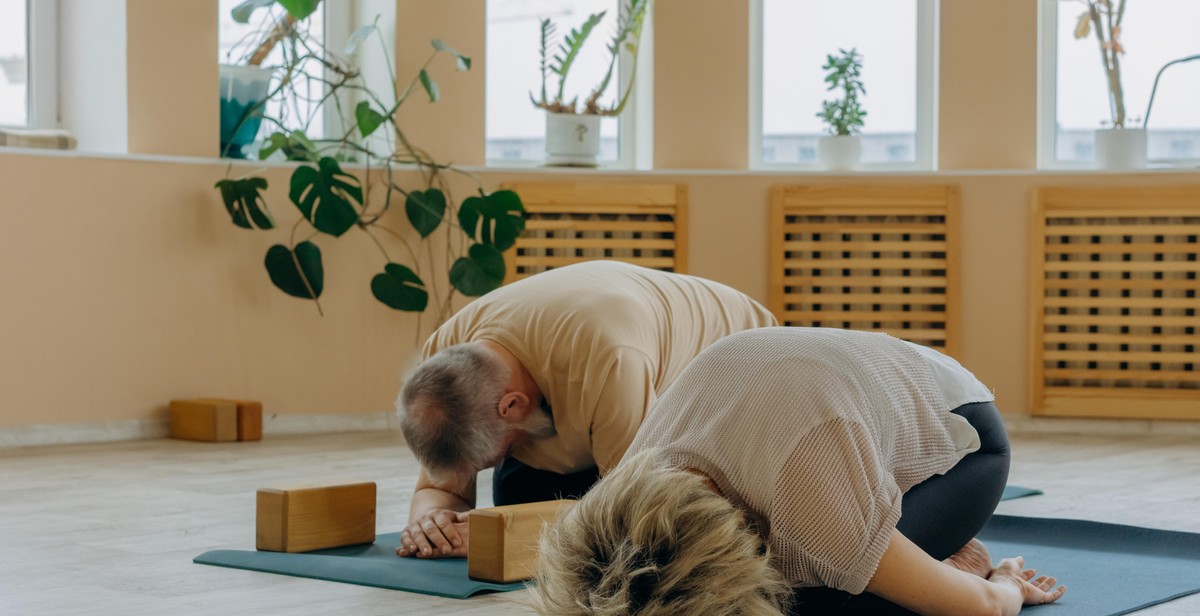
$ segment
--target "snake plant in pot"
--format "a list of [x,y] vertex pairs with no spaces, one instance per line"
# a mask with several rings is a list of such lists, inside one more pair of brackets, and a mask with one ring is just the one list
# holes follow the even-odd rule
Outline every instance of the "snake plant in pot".
[[[362,284],[380,303],[397,310],[419,313],[433,312],[434,326],[449,317],[455,293],[474,298],[500,286],[506,274],[504,252],[511,248],[524,228],[524,208],[518,195],[511,191],[486,192],[476,175],[435,160],[406,137],[396,115],[406,100],[422,92],[436,103],[441,93],[429,66],[439,57],[451,56],[458,70],[470,70],[471,59],[436,39],[427,60],[410,80],[398,81],[386,49],[385,37],[374,24],[355,31],[342,54],[335,54],[301,31],[291,31],[298,54],[290,54],[280,70],[285,80],[301,74],[325,83],[326,91],[313,113],[323,112],[323,107],[332,104],[347,123],[347,130],[329,138],[312,138],[302,130],[287,130],[277,118],[263,117],[273,130],[258,151],[259,158],[283,158],[296,163],[286,192],[296,218],[280,232],[267,200],[268,180],[257,171],[235,176],[233,166],[216,186],[233,224],[244,229],[281,233],[284,240],[270,247],[263,261],[272,284],[287,295],[311,301],[322,315],[321,301],[326,277],[321,245],[346,236],[356,235],[378,249],[379,260],[372,274],[362,275]],[[375,90],[367,84],[353,60],[369,41],[377,41],[389,70],[390,84]],[[473,194],[456,203],[451,184],[460,187],[465,183]],[[357,101],[352,108],[343,108],[347,101]],[[356,171],[343,166],[349,164],[361,167]],[[418,316],[418,342],[422,331]]]
[[842,94],[839,99],[824,101],[822,111],[816,115],[826,123],[831,134],[820,138],[818,142],[818,160],[824,169],[838,171],[853,170],[861,158],[861,138],[858,134],[863,126],[867,112],[863,110],[859,98],[866,91],[861,79],[862,57],[855,48],[850,50],[839,49],[839,55],[828,55],[822,68],[827,72],[825,79],[827,90],[838,90]]
[[[569,73],[587,40],[604,18],[606,12],[592,14],[555,44],[557,26],[548,18],[540,20],[540,60],[541,82],[540,98],[530,94],[533,105],[546,111],[546,164],[554,166],[596,166],[600,145],[600,118],[618,116],[624,109],[633,90],[640,39],[650,0],[625,0],[608,45],[609,61],[604,75],[580,106],[577,96],[567,99],[566,83]],[[633,67],[615,103],[607,105],[600,101],[612,84],[622,51],[631,55]],[[550,74],[557,76],[557,88],[548,88]]]

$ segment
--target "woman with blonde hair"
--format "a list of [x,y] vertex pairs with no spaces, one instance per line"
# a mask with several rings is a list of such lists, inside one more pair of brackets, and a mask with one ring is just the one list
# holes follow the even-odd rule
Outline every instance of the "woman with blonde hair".
[[999,502],[1010,466],[1007,437],[990,391],[951,357],[882,334],[807,328],[766,328],[734,334],[708,348],[691,363],[650,412],[620,465],[600,482],[543,538],[533,602],[539,613],[559,615],[777,614],[790,608],[795,614],[1017,615],[1022,605],[1054,602],[1066,591],[1055,579],[1024,569],[1021,557],[1003,559],[993,568],[989,553],[975,537]]

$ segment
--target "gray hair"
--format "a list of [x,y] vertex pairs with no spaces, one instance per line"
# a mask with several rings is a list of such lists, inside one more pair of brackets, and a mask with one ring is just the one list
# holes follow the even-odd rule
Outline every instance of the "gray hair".
[[760,535],[750,527],[744,514],[727,500],[709,489],[698,474],[668,466],[652,449],[626,460],[597,484],[541,538],[536,584],[532,588],[530,604],[539,614],[605,616],[633,614],[648,616],[688,614],[759,616],[780,614],[786,609],[792,590],[774,566]]
[[469,343],[447,347],[420,364],[406,380],[397,401],[397,412],[406,442],[424,468],[435,477],[473,473],[486,467],[495,461],[508,428],[495,412],[512,372],[499,356],[478,344]]

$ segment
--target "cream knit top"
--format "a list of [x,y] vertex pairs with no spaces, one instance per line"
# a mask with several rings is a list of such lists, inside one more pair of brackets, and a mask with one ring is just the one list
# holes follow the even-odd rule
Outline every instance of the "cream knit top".
[[[952,468],[963,456],[978,447],[978,438],[962,417],[953,414],[927,360],[912,345],[884,334],[813,328],[765,328],[729,335],[700,354],[655,405],[625,456],[655,447],[672,466],[695,469],[709,476],[724,496],[745,511],[765,536],[778,566],[793,586],[832,586],[855,594],[863,592],[877,568],[901,513],[901,495],[914,485]],[[958,366],[958,390],[974,402],[990,400],[992,395],[970,373]]]

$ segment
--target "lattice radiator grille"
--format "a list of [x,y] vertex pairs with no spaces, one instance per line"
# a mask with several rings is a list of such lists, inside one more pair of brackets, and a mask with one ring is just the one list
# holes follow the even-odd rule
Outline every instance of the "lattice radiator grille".
[[507,257],[509,271],[506,283],[549,269],[589,260],[618,260],[665,271],[685,272],[687,263],[686,214],[686,187],[672,184],[632,184],[628,185],[559,183],[524,183],[507,186],[520,194],[527,210],[526,230],[517,243],[511,256]]
[[1048,189],[1039,191],[1034,213],[1034,347],[1035,411],[1046,414],[1111,415],[1200,419],[1200,313],[1200,261],[1200,191],[1185,189]]
[[783,324],[879,331],[954,354],[957,350],[956,305],[956,239],[957,192],[946,186],[904,186],[900,187],[796,187],[777,189],[773,199],[771,308]]

